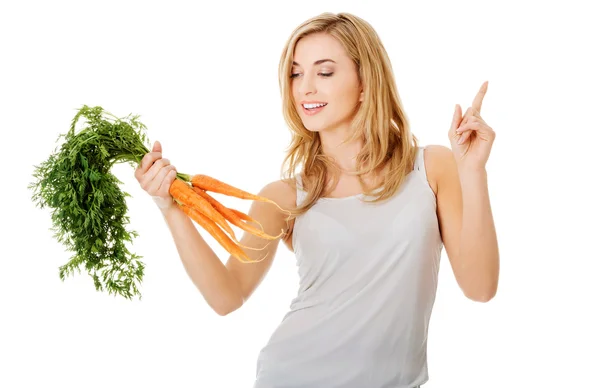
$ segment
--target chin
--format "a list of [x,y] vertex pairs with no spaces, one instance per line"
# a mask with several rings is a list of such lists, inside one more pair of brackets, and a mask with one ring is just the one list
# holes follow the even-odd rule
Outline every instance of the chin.
[[308,131],[313,132],[321,132],[330,127],[326,124],[328,123],[319,122],[319,120],[315,120],[306,119],[302,120],[303,125]]
[[305,124],[304,126],[308,131],[313,132],[321,132],[326,128],[324,127],[312,125],[309,125]]

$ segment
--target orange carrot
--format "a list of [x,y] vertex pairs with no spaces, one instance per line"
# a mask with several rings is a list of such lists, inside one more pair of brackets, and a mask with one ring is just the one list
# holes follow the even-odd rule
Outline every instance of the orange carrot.
[[[228,211],[232,212],[235,216],[239,217],[242,221],[246,221],[250,223],[256,223],[264,233],[264,229],[260,222],[251,217],[247,214],[234,208],[226,208]],[[214,199],[215,198],[209,195],[205,190],[195,187],[195,189],[200,190],[201,190],[209,196]]]
[[288,213],[290,212],[283,209],[273,200],[244,191],[238,188],[223,182],[215,178],[202,174],[196,174],[191,177],[191,182],[193,186],[198,187],[206,191],[214,192],[247,200],[252,200],[266,202],[273,204],[283,211]]
[[244,213],[231,208],[226,207],[215,198],[204,190],[198,187],[192,186],[193,190],[198,194],[204,198],[218,211],[230,222],[234,222],[231,220],[237,218],[243,219],[248,221],[252,221],[256,223],[262,227],[262,225],[255,220]]
[[276,239],[280,237],[286,232],[282,231],[279,235],[275,236],[270,235],[261,230],[251,225],[244,222],[229,209],[223,205],[217,200],[209,194],[203,190],[197,187],[193,187],[194,191],[204,198],[218,211],[230,222],[234,225],[252,234],[262,238],[272,240]]
[[[179,179],[175,179],[170,188],[171,195],[181,203],[186,205],[200,212],[225,230],[238,245],[240,243],[234,232],[223,215],[216,210],[206,199],[197,194],[189,184]],[[251,249],[261,250],[261,248],[254,248],[243,246],[244,248]]]
[[247,221],[251,223],[255,223],[259,225],[261,229],[261,230],[265,231],[264,230],[261,224],[245,213],[233,208],[228,208],[228,209],[241,219],[245,221]]
[[175,198],[180,200],[180,202],[189,206],[202,213],[214,221],[233,237],[235,236],[232,229],[227,223],[223,216],[219,213],[203,198],[196,194],[190,185],[179,179],[175,179],[170,188],[170,194]]
[[266,256],[259,260],[251,260],[241,248],[230,239],[216,223],[209,218],[192,207],[182,203],[176,203],[183,211],[188,216],[195,221],[215,238],[216,241],[229,253],[241,262],[246,263],[259,262],[263,260]]

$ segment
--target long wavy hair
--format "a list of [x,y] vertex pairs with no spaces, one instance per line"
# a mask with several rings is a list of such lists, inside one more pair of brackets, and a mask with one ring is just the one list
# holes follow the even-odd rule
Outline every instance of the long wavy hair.
[[[326,12],[302,22],[292,33],[281,55],[279,66],[279,85],[284,119],[291,131],[292,136],[281,167],[282,179],[294,183],[297,175],[301,178],[301,188],[307,193],[303,203],[291,210],[290,220],[304,213],[313,206],[318,199],[326,195],[327,181],[332,177],[335,187],[339,179],[339,168],[334,161],[323,153],[319,134],[305,128],[295,106],[291,88],[291,71],[295,46],[300,39],[312,33],[325,32],[339,41],[355,64],[363,90],[363,101],[358,106],[351,124],[351,130],[347,142],[361,139],[365,143],[356,158],[356,171],[350,173],[358,176],[364,195],[374,199],[361,198],[365,201],[374,202],[386,200],[396,192],[412,169],[418,146],[418,140],[411,132],[397,89],[389,57],[378,35],[371,25],[364,20],[351,14]],[[363,178],[386,167],[386,171],[377,187],[367,187]]]

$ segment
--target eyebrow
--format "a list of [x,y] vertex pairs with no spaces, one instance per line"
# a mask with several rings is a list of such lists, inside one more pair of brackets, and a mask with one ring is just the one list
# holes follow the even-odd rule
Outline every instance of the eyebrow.
[[[314,65],[318,65],[321,64],[325,62],[329,62],[336,63],[334,60],[330,59],[321,59],[314,62]],[[295,66],[300,64],[296,62],[294,60],[292,64]]]

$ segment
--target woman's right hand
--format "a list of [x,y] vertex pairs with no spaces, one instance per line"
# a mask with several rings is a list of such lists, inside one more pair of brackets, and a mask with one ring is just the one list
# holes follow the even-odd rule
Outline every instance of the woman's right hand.
[[169,160],[162,157],[162,148],[160,143],[156,141],[151,152],[147,153],[142,159],[140,164],[135,172],[135,176],[143,190],[147,192],[162,211],[169,209],[176,206],[169,191],[171,185],[176,178],[176,171],[175,166],[171,165]]

